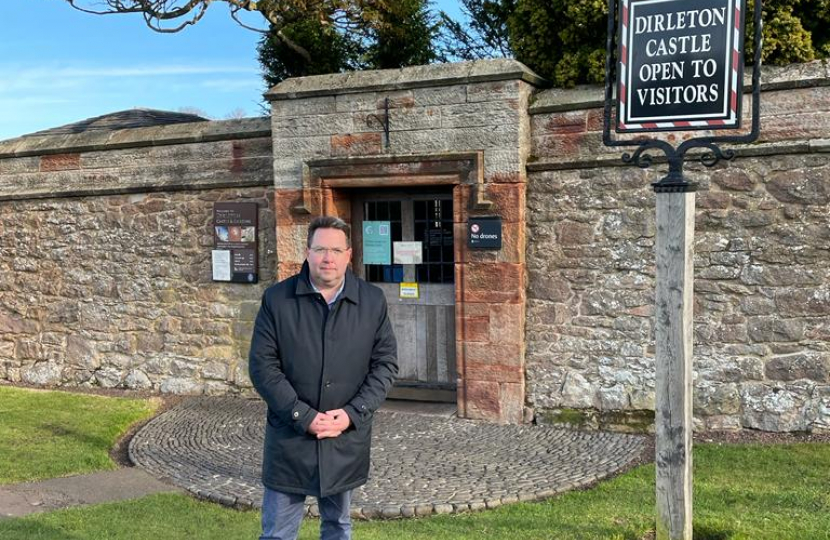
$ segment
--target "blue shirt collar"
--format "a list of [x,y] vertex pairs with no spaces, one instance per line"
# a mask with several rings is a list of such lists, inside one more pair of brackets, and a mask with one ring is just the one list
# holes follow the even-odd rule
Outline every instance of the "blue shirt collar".
[[[336,294],[332,297],[331,301],[327,302],[330,309],[337,300],[343,291],[345,287],[346,280],[344,275],[342,283]],[[314,290],[322,295],[321,291],[320,291],[309,277],[309,282],[311,286]]]

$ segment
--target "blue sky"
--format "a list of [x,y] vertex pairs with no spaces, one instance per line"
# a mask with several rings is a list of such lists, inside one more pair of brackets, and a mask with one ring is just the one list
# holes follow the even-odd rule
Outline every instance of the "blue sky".
[[[214,118],[223,118],[242,111],[248,116],[262,115],[261,96],[265,90],[256,56],[259,34],[241,27],[230,18],[225,4],[217,1],[197,24],[175,34],[159,34],[146,27],[141,17],[130,15],[97,16],[76,11],[63,0],[0,0],[0,140],[116,111],[137,107],[172,110],[197,109]],[[441,0],[435,4],[457,15],[457,4],[452,0]]]

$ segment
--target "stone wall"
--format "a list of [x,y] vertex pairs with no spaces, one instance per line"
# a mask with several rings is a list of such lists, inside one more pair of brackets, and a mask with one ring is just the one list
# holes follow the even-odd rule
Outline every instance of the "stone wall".
[[[760,141],[738,149],[738,158],[707,169],[696,163],[686,163],[687,176],[698,184],[695,242],[694,412],[697,429],[749,428],[773,431],[830,430],[830,153],[830,91],[827,67],[816,63],[785,69],[765,70]],[[661,179],[662,166],[647,171],[620,164],[621,150],[610,151],[602,145],[601,89],[542,91],[532,105],[532,155],[528,183],[528,261],[527,358],[528,401],[539,421],[637,428],[650,426],[654,408],[653,300],[654,280],[655,198],[649,184]]]
[[[0,379],[42,385],[73,385],[133,388],[175,393],[231,393],[250,388],[245,366],[249,341],[262,290],[274,280],[275,252],[271,146],[267,119],[177,125],[55,137],[26,137],[0,143]],[[260,283],[256,285],[214,283],[211,276],[212,214],[215,201],[256,202],[260,207]]]

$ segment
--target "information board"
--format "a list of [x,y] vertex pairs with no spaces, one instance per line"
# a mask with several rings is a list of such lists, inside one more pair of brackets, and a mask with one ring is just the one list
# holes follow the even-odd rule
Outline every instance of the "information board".
[[212,273],[214,281],[226,281],[242,283],[258,283],[257,219],[258,215],[258,207],[256,203],[240,203],[216,202],[214,206],[214,249],[212,255]]

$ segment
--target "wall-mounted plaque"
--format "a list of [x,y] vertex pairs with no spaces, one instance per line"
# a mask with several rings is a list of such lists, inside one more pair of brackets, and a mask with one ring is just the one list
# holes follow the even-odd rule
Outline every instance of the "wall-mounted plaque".
[[468,247],[480,249],[501,249],[502,243],[502,223],[500,217],[482,217],[480,218],[470,218],[468,222]]
[[240,283],[258,283],[257,219],[258,215],[258,207],[256,203],[233,203],[223,202],[214,204],[214,228],[213,281],[228,281]]

